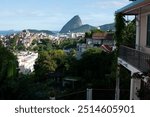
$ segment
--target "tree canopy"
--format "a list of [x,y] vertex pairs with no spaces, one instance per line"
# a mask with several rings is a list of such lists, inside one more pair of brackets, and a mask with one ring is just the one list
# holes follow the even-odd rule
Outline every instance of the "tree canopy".
[[100,32],[104,32],[98,29],[94,29],[89,32],[86,32],[85,34],[85,38],[92,38],[93,33]]
[[123,34],[125,26],[125,22],[124,15],[122,13],[118,13],[117,15],[116,13],[115,20],[115,27],[116,29],[115,34],[116,46],[119,47],[123,40]]
[[38,77],[40,78],[45,77],[50,73],[58,72],[60,73],[64,73],[67,68],[67,60],[66,62],[67,58],[66,60],[67,54],[62,50],[51,50],[49,51],[43,51],[39,53],[39,56],[37,62],[36,60],[35,68],[35,72],[37,76]]
[[14,54],[4,47],[0,47],[0,62],[1,60],[0,65],[0,81],[4,80],[8,78],[15,78],[17,74],[18,63],[17,60],[16,56],[14,56]]
[[[85,82],[90,83],[94,82],[95,80],[98,84],[99,81],[99,87],[103,87],[103,88],[105,87],[106,89],[106,85],[111,78],[109,79],[107,79],[106,74],[109,74],[110,76],[112,65],[112,58],[114,55],[113,53],[109,53],[109,54],[104,52],[99,48],[93,48],[89,49],[83,53],[82,57],[79,64],[79,72],[81,76],[85,81]],[[110,86],[112,86],[111,83]]]
[[126,26],[124,30],[123,36],[123,40],[122,44],[125,45],[129,47],[135,48],[135,44],[136,34],[136,26],[135,19],[131,21],[126,25]]

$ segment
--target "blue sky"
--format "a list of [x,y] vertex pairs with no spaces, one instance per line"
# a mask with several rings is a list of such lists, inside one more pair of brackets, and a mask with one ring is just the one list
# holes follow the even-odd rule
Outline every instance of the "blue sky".
[[83,24],[89,24],[95,26],[97,26],[105,24],[114,22],[114,12],[118,9],[130,3],[129,0],[0,0],[0,30],[7,30],[12,29],[16,30],[29,29],[39,29],[56,30],[60,30],[65,23],[70,20],[73,16],[78,15],[79,15],[82,20]]

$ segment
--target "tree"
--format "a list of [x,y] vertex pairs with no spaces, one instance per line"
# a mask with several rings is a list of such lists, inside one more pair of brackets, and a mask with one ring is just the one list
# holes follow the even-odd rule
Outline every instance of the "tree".
[[135,48],[135,44],[136,34],[136,27],[135,18],[134,20],[129,22],[125,27],[123,35],[123,43],[122,41],[123,45],[130,47]]
[[0,47],[3,45],[1,39],[0,41]]
[[94,29],[89,32],[86,32],[85,34],[85,38],[92,38],[93,33],[102,32],[104,32],[98,29]]
[[7,49],[4,47],[0,47],[0,62],[1,60],[0,65],[0,99],[6,99],[4,98],[8,97],[8,93],[10,94],[15,91],[14,88],[16,85],[15,79],[16,80],[18,76],[18,63],[16,57],[16,56]]
[[45,77],[46,77],[47,73],[52,72],[54,72],[57,67],[56,63],[55,62],[51,57],[47,51],[43,51],[39,53],[39,56],[37,61],[36,62],[34,67],[36,76],[37,78],[42,79]]
[[52,41],[48,39],[45,39],[41,40],[42,44],[46,46],[45,50],[49,51],[50,50],[52,49]]
[[16,49],[20,51],[25,51],[26,49],[26,47],[22,44],[20,44],[16,46]]
[[40,41],[39,41],[35,39],[34,39],[31,44],[29,48],[28,46],[28,50],[32,50],[41,52],[42,51],[47,51],[51,50],[55,48],[55,45],[52,40],[48,39],[40,39]]
[[116,13],[115,20],[115,26],[116,30],[115,33],[115,37],[117,49],[118,49],[120,45],[123,41],[123,35],[125,26],[125,22],[124,15],[122,13],[118,13],[117,15]]
[[38,41],[35,39],[34,39],[31,44],[32,45],[37,45]]
[[91,32],[86,32],[85,34],[85,38],[92,38],[92,36]]
[[50,73],[59,73],[64,74],[67,68],[67,58],[66,60],[67,54],[62,50],[52,50],[50,51],[43,51],[39,53],[39,55],[38,59],[35,64],[35,73],[37,77],[41,79],[41,78],[46,77],[48,77],[46,76]]
[[114,68],[112,72],[112,77],[115,77],[118,81],[118,73],[117,69],[118,65],[117,63],[119,54],[119,48],[120,46],[123,42],[124,37],[123,34],[124,36],[125,22],[124,15],[121,13],[117,13],[115,16],[115,29],[116,29],[114,38],[116,42],[116,49],[114,53],[114,57],[112,58],[113,60],[113,68]]
[[78,40],[74,39],[68,39],[61,41],[61,43],[59,45],[59,49],[69,49],[76,48],[76,43],[77,45]]
[[0,65],[0,82],[2,82],[4,80],[11,78],[16,78],[17,74],[18,63],[17,60],[16,55],[15,57],[13,53],[12,53],[4,47],[0,47],[0,62],[1,60]]
[[9,39],[9,49],[15,50],[17,46],[17,41],[19,40],[19,36],[17,35],[13,36],[15,37]]
[[[106,74],[110,74],[111,72],[112,59],[113,53],[109,54],[102,51],[101,49],[97,48],[91,48],[84,52],[80,61],[78,69],[80,72],[81,77],[83,78],[86,83],[99,82],[99,86],[102,87],[104,86],[106,89],[106,84],[109,85],[107,84],[109,79],[106,78]],[[110,85],[111,87],[111,84]]]

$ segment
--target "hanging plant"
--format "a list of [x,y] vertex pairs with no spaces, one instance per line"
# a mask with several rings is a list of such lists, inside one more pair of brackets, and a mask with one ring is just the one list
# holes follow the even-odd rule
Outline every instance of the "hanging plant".
[[119,48],[120,45],[123,41],[123,32],[125,28],[125,22],[124,15],[122,13],[118,13],[117,15],[116,13],[115,20],[115,29],[116,27],[115,35],[115,39],[117,48]]
[[121,13],[119,13],[115,15],[115,26],[116,30],[115,33],[114,38],[116,42],[116,49],[114,53],[113,61],[112,70],[111,76],[117,79],[118,77],[118,62],[119,48],[120,45],[123,41],[123,34],[125,27],[125,22],[124,15]]

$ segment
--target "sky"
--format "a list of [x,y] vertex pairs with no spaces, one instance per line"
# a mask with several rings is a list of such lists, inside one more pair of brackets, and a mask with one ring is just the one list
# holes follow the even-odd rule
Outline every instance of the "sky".
[[11,29],[15,30],[32,29],[37,29],[42,30],[40,29],[48,30],[59,31],[70,19],[76,15],[79,15],[81,19],[83,24],[89,24],[93,26],[99,26],[104,24],[113,23],[114,21],[114,14],[116,10],[130,3],[129,0],[0,0],[0,30],[11,30]]

